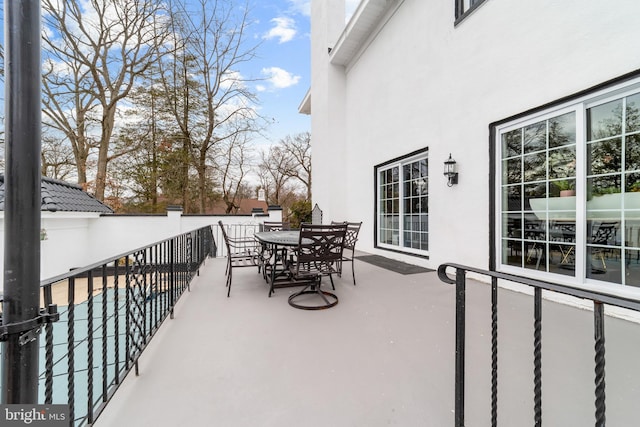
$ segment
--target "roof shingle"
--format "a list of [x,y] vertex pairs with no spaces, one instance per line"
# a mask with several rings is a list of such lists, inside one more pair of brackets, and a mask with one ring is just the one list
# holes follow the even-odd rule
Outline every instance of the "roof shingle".
[[[58,212],[56,211],[73,212],[113,213],[112,209],[86,192],[79,186],[62,181],[46,177],[42,177],[41,184],[42,211]],[[0,210],[4,211],[5,193],[5,184],[4,175],[0,175]]]

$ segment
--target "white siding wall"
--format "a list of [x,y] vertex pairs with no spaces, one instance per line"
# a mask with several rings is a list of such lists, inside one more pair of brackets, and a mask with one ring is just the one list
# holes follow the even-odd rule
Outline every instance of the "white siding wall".
[[[520,2],[489,0],[454,29],[454,1],[405,0],[355,60],[346,67],[331,65],[326,50],[317,47],[312,50],[312,131],[314,146],[313,200],[324,210],[325,222],[335,219],[364,220],[358,249],[374,252],[374,165],[429,146],[430,260],[379,251],[386,255],[434,268],[442,262],[452,261],[487,268],[489,256],[489,124],[572,94],[640,68],[640,27],[637,23],[640,5],[636,0],[583,0]],[[334,7],[332,0],[314,0],[312,12],[312,47],[328,42],[322,9]],[[457,162],[460,174],[459,185],[449,188],[442,174],[443,164],[450,152]]]

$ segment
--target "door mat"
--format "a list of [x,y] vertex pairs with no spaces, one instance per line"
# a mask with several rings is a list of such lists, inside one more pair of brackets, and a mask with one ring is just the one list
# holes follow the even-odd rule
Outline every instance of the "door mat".
[[377,255],[363,255],[361,256],[356,256],[356,259],[369,263],[378,267],[386,269],[404,275],[433,272],[434,270],[391,259]]

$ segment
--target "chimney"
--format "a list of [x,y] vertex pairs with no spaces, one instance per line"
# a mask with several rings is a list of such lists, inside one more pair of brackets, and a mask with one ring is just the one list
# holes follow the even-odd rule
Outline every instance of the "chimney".
[[265,193],[264,189],[259,189],[258,192],[258,201],[265,201]]

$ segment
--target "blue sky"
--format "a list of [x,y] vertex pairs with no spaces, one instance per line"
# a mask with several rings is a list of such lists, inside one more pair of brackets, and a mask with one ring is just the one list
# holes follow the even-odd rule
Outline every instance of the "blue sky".
[[[271,120],[271,125],[267,132],[267,140],[261,143],[274,143],[290,134],[310,131],[310,116],[298,114],[298,107],[310,86],[310,0],[253,0],[253,17],[256,21],[254,37],[261,42],[257,57],[243,73],[247,72],[253,76],[268,79],[255,84],[255,89],[261,101],[260,113]],[[360,0],[346,0],[346,16],[350,16]]]
[[[310,116],[298,114],[298,107],[310,86],[310,0],[250,0],[252,24],[250,28],[249,43],[260,43],[257,57],[238,71],[248,78],[264,80],[253,82],[252,88],[260,100],[259,113],[271,123],[263,138],[256,140],[257,144],[262,147],[278,141],[288,135],[302,132],[310,131]],[[347,17],[353,12],[360,0],[345,0]],[[0,28],[4,26],[4,22],[0,22]],[[245,2],[239,1],[238,6]]]
[[310,117],[298,113],[298,107],[310,85],[310,36],[309,1],[283,0],[272,0],[268,1],[254,0],[252,17],[255,21],[253,28],[253,41],[261,43],[258,52],[258,56],[241,72],[255,78],[266,79],[255,83],[253,88],[260,100],[260,114],[272,123],[267,131],[267,143],[273,143],[289,134],[310,131]]

